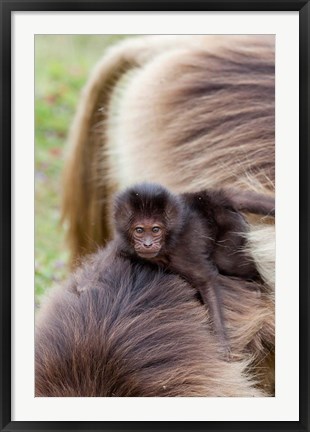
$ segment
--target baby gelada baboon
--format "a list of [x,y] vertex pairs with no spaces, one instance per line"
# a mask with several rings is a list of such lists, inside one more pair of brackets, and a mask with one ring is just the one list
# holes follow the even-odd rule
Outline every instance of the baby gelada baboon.
[[198,291],[204,304],[208,306],[215,331],[218,335],[224,356],[229,359],[230,347],[226,334],[221,305],[219,274],[239,277],[248,280],[255,280],[260,277],[252,259],[245,251],[245,234],[247,230],[247,224],[240,210],[266,215],[274,215],[274,198],[250,192],[230,190],[231,189],[206,190],[195,193],[174,194],[159,184],[143,183],[130,187],[116,197],[114,207],[114,218],[117,234],[118,249],[121,255],[136,261],[146,260],[180,275]]

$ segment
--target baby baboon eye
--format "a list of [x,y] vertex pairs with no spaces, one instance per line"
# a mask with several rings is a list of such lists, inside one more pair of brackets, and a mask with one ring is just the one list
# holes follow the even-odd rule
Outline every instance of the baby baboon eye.
[[160,230],[160,228],[158,227],[153,227],[152,230],[154,233],[158,233]]
[[139,234],[143,233],[144,229],[141,227],[137,227],[136,226],[135,231]]

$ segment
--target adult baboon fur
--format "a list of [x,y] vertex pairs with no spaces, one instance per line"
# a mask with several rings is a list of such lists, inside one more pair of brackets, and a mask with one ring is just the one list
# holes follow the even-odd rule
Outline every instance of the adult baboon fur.
[[[253,319],[248,316],[249,304],[256,307],[260,314],[261,330],[254,337],[255,343],[262,344],[264,339],[273,335],[267,325],[269,310],[255,291],[245,286],[243,290],[231,279],[225,291],[225,312],[228,318],[231,341],[237,360],[227,364],[219,354],[218,346],[208,321],[205,309],[196,296],[196,291],[176,275],[168,274],[148,264],[142,266],[115,255],[112,244],[105,250],[101,250],[90,258],[71,278],[65,289],[58,290],[42,309],[36,323],[35,369],[36,375],[35,384],[36,396],[59,397],[88,396],[235,396],[243,397],[264,396],[269,394],[256,386],[253,378],[249,378],[249,361],[244,360],[243,346],[247,346],[249,360],[254,350],[253,342],[240,332],[239,321]],[[236,295],[245,297],[235,311],[228,310]]]
[[[113,47],[105,54],[92,73],[82,95],[76,117],[72,127],[64,181],[63,217],[68,227],[68,239],[73,265],[86,254],[93,251],[112,237],[110,209],[113,193],[124,187],[145,180],[160,183],[178,193],[189,192],[211,187],[229,186],[274,195],[275,169],[274,135],[275,131],[274,104],[274,36],[222,36],[147,36],[127,39]],[[233,289],[228,290],[230,322],[236,320],[232,338],[241,337],[237,352],[242,361],[248,357],[248,351],[251,346],[251,367],[247,369],[247,378],[251,382],[254,374],[271,395],[274,384],[274,275],[275,271],[274,252],[274,221],[246,214],[250,226],[247,245],[265,283],[259,287],[257,293],[246,290],[243,283],[235,281]]]

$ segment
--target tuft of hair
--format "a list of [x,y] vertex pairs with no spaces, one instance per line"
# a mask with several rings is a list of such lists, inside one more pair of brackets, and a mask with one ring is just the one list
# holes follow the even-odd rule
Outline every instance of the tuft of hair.
[[273,294],[275,285],[275,229],[274,225],[263,224],[261,222],[255,225],[253,223],[251,231],[247,233],[247,246],[248,250],[247,253],[251,253],[256,264],[259,272],[270,290],[270,293]]

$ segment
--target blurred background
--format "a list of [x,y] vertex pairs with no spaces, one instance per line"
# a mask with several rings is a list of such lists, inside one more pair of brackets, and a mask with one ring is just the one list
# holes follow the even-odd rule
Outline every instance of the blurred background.
[[125,37],[125,35],[36,35],[35,40],[35,292],[36,304],[40,303],[41,296],[47,289],[63,281],[67,274],[67,249],[65,245],[65,231],[60,222],[61,179],[68,133],[78,103],[80,92],[86,82],[91,69],[100,58],[107,47]]

